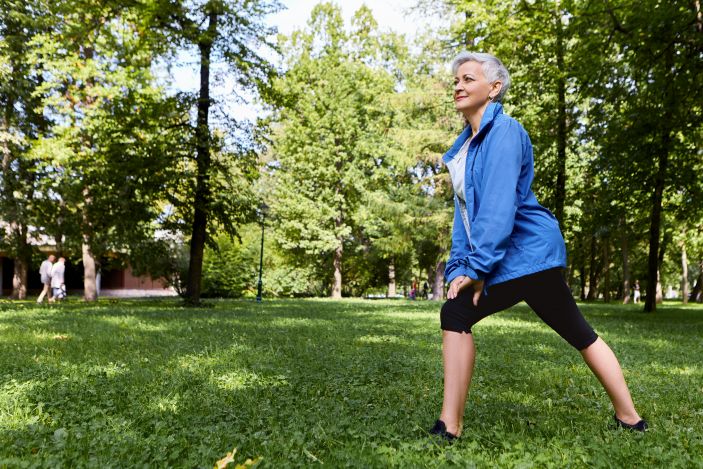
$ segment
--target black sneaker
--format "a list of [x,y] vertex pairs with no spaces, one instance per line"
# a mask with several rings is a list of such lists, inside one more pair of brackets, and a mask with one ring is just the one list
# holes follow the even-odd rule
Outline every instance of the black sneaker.
[[451,443],[458,437],[451,433],[447,432],[445,423],[441,420],[437,420],[434,425],[429,431],[430,434],[437,435],[446,440],[447,442]]
[[642,419],[635,424],[628,424],[622,421],[614,414],[614,418],[616,422],[616,427],[618,427],[634,431],[645,432],[648,428],[648,424],[646,420]]

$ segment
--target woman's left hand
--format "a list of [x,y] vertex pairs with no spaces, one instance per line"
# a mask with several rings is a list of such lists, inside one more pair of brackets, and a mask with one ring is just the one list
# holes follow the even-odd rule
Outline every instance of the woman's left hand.
[[483,291],[484,285],[484,280],[476,280],[470,279],[472,282],[471,286],[472,286],[474,290],[473,299],[473,303],[476,307]]

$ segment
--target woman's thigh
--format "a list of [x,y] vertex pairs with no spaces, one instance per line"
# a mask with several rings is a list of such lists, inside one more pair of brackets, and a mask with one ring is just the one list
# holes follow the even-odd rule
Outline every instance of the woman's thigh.
[[441,330],[470,333],[472,326],[485,317],[513,306],[523,300],[523,293],[520,287],[521,279],[516,279],[492,286],[482,293],[476,307],[473,303],[474,290],[470,288],[463,289],[454,299],[448,300],[443,304],[441,311]]
[[530,286],[525,286],[525,300],[540,318],[576,349],[583,350],[593,343],[598,337],[592,328],[584,318],[577,305],[568,286],[562,276],[561,269],[552,269],[541,272],[533,278]]

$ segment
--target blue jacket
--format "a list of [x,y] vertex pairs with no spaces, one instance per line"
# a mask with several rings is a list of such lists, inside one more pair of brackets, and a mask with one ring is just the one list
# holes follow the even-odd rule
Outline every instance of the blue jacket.
[[[466,202],[454,196],[455,208],[451,250],[445,273],[446,281],[451,282],[456,276],[463,275],[478,280],[485,280],[485,287],[548,269],[566,266],[566,248],[557,220],[551,212],[540,205],[531,189],[534,174],[532,146],[528,134],[516,120],[504,114],[501,103],[490,103],[484,113],[478,133],[469,146],[466,162],[465,187]],[[467,126],[443,158],[444,163],[451,161],[472,133],[471,127]]]

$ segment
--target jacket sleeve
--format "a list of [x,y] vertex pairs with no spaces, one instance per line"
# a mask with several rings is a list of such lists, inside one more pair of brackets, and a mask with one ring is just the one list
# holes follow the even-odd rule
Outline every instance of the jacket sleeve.
[[467,257],[470,251],[469,246],[469,240],[463,223],[457,198],[455,195],[454,200],[455,211],[454,209],[454,217],[452,233],[452,241],[450,255],[445,270],[445,281],[450,284],[453,279],[461,275],[465,276],[469,276],[469,269]]
[[474,248],[468,257],[469,270],[474,272],[476,276],[468,275],[475,279],[482,279],[495,268],[505,255],[508,248],[515,221],[518,202],[518,183],[522,167],[523,153],[523,137],[524,131],[514,119],[506,119],[494,126],[486,137],[486,149],[484,156],[480,200],[477,212],[471,225],[471,240]]

